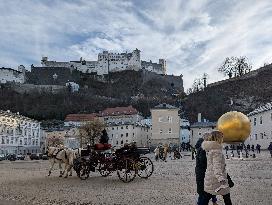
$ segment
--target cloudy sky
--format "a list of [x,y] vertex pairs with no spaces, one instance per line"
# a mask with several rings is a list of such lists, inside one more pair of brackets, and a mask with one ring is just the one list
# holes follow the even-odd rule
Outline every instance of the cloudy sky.
[[156,61],[160,58],[167,59],[168,74],[183,75],[185,88],[190,87],[194,78],[199,77],[205,72],[209,74],[209,83],[225,78],[216,70],[226,57],[246,55],[255,69],[266,63],[272,63],[272,0],[266,0],[153,0],[7,0],[0,0],[0,66],[15,67],[22,64],[29,68],[29,64],[39,65],[42,56],[48,56],[50,60],[64,61],[79,59],[81,56],[87,60],[95,60],[99,51],[106,50],[119,52],[124,51],[130,51],[136,48],[141,49],[141,59]]

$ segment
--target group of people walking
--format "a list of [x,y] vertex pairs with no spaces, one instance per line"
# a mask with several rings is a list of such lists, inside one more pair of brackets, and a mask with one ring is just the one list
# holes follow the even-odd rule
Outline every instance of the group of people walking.
[[[160,145],[156,147],[154,151],[155,155],[155,159],[156,161],[161,160],[165,161],[166,163],[167,161],[168,154],[172,159],[179,159],[183,157],[181,155],[177,148],[170,148],[168,144],[163,144],[165,145]],[[172,154],[173,152],[173,156]]]
[[197,192],[199,196],[197,204],[200,205],[208,205],[210,200],[212,200],[213,204],[216,205],[217,200],[216,196],[219,195],[223,196],[223,198],[225,205],[232,205],[230,194],[230,189],[234,184],[229,176],[226,171],[225,157],[224,157],[222,144],[223,140],[223,134],[219,131],[214,131],[210,133],[206,133],[203,137],[199,139],[195,147],[197,151],[196,158],[196,165],[195,169],[197,188]]

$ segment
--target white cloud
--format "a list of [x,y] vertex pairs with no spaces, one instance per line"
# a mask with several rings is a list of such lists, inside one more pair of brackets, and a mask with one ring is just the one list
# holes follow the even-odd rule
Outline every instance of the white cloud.
[[272,61],[271,36],[272,32],[271,19],[272,4],[270,0],[255,1],[245,0],[238,1],[230,0],[215,1],[209,0],[190,1],[184,0],[158,0],[146,1],[142,0],[126,1],[120,0],[90,1],[86,0],[74,1],[70,0],[56,1],[46,0],[42,1],[28,0],[0,1],[0,39],[0,66],[16,66],[20,64],[38,64],[43,54],[54,60],[72,60],[77,59],[81,56],[90,60],[95,60],[98,52],[104,49],[118,52],[131,50],[137,47],[141,50],[142,59],[156,61],[160,58],[166,58],[168,63],[168,74],[183,74],[186,89],[191,85],[194,78],[201,76],[205,72],[209,73],[210,81],[222,79],[222,75],[217,72],[217,68],[227,56],[247,55],[255,68]]

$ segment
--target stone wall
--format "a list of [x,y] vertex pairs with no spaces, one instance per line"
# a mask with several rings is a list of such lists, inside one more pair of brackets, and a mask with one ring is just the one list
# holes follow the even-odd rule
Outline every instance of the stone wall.
[[44,92],[53,93],[53,94],[66,91],[67,89],[67,87],[66,86],[54,85],[42,85],[26,84],[22,84],[16,85],[12,84],[11,87],[13,89],[17,92],[23,94],[23,93],[40,92],[38,93]]

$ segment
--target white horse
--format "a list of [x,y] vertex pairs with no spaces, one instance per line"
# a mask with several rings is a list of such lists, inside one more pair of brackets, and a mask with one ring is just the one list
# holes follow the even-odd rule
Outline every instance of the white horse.
[[[48,147],[47,152],[48,150],[48,155],[50,159],[51,165],[48,176],[50,176],[55,163],[58,163],[59,165],[60,173],[59,177],[61,177],[65,174],[64,178],[66,178],[68,177],[68,173],[70,173],[69,176],[72,176],[72,173],[73,161],[76,157],[76,153],[72,149],[53,147]],[[65,164],[64,171],[62,171],[62,164]],[[66,175],[65,173],[66,171]]]

